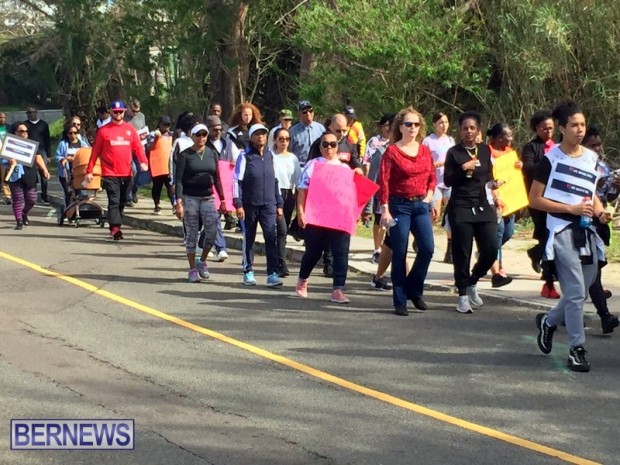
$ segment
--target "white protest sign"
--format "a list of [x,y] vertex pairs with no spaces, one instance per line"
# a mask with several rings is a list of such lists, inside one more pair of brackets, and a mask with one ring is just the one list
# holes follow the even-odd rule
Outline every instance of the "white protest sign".
[[19,137],[11,134],[7,134],[2,143],[2,148],[0,151],[0,157],[8,159],[13,159],[20,163],[29,167],[33,166],[39,143],[35,141]]

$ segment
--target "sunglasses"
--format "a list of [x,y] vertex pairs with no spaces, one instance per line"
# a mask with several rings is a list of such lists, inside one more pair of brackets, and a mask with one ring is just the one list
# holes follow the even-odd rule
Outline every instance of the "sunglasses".
[[286,142],[290,141],[290,137],[278,137],[278,141],[285,142]]
[[313,109],[305,109],[307,110],[302,110],[302,114],[304,114],[313,113]]
[[117,114],[122,114],[126,111],[124,110],[114,110],[110,113]]
[[76,135],[79,133],[75,131],[69,131],[68,134],[71,135]]
[[413,126],[417,128],[421,126],[421,123],[419,122],[415,122],[407,121],[402,123],[405,127],[410,128]]
[[207,137],[208,135],[208,133],[204,131],[200,131],[195,134],[193,134],[197,137]]
[[20,133],[28,133],[28,130],[18,130],[15,132]]
[[322,141],[321,143],[321,147],[324,148],[329,148],[327,147],[333,148],[337,148],[338,146],[338,142],[334,141]]

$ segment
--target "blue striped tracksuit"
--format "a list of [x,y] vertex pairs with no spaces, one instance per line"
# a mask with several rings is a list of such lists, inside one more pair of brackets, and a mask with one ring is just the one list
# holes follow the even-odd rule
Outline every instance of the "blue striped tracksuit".
[[277,272],[278,264],[277,242],[276,238],[277,208],[282,208],[283,202],[275,174],[273,153],[265,147],[262,157],[254,145],[249,145],[247,149],[239,155],[235,167],[233,187],[233,201],[235,208],[243,208],[245,213],[245,219],[240,222],[243,234],[243,272],[253,271],[254,254],[253,250],[258,222],[260,223],[265,243],[265,252],[267,260],[267,273],[270,275]]

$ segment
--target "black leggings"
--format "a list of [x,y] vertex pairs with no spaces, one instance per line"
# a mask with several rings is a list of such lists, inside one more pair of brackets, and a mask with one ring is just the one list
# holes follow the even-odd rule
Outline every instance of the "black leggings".
[[169,199],[172,206],[173,204],[174,193],[170,181],[169,175],[161,175],[152,178],[152,197],[155,207],[159,207],[163,186],[165,185]]
[[[472,213],[474,209],[454,207],[449,210],[448,217],[452,232],[452,238],[451,245],[452,251],[455,283],[460,296],[465,295],[467,287],[476,284],[478,280],[486,274],[496,259],[498,251],[497,230],[497,222],[494,209],[489,212],[487,206],[484,212],[477,210],[476,216]],[[478,247],[479,257],[470,273],[470,262],[474,238]]]

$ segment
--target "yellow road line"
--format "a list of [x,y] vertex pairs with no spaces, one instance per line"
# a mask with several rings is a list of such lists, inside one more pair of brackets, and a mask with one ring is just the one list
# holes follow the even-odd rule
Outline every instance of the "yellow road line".
[[81,288],[92,293],[137,310],[244,350],[258,356],[346,389],[434,419],[467,430],[545,455],[557,458],[569,463],[579,465],[602,465],[599,463],[583,458],[512,435],[449,415],[352,382],[268,351],[261,348],[227,336],[221,333],[199,326],[187,321],[130,300],[118,295],[98,288],[81,280],[52,271],[30,262],[0,251],[0,257],[12,262],[26,267],[45,275],[57,278]]

